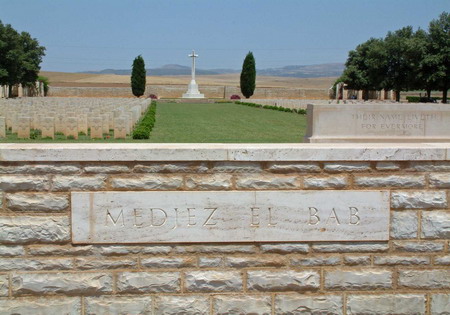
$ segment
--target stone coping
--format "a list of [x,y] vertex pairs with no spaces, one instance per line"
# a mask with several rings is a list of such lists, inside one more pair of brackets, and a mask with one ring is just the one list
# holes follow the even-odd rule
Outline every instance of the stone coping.
[[354,143],[335,143],[331,144],[317,143],[285,144],[201,144],[175,143],[171,144],[133,143],[108,144],[104,143],[95,144],[81,143],[56,143],[52,144],[40,143],[9,143],[0,145],[0,161],[8,162],[25,161],[45,162],[60,161],[195,161],[404,161],[408,160],[429,161],[444,161],[450,159],[450,143],[372,143],[368,144]]

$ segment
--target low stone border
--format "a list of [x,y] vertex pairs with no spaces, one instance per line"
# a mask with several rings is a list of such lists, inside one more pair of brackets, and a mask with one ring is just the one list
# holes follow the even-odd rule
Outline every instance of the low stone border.
[[346,144],[213,144],[145,144],[141,143],[109,144],[84,144],[76,143],[72,144],[60,143],[50,144],[38,143],[22,144],[12,143],[10,144],[0,144],[0,161],[10,162],[21,161],[196,161],[200,160],[209,161],[349,161],[445,161],[450,159],[450,143],[426,143],[400,144],[396,143]]

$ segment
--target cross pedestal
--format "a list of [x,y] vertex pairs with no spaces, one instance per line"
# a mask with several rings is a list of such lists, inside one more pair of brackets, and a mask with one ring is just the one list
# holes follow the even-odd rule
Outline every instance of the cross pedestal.
[[199,57],[195,53],[195,51],[192,51],[192,54],[188,55],[188,56],[192,58],[192,59],[191,80],[188,86],[188,88],[187,92],[183,94],[182,98],[204,98],[204,94],[201,94],[199,90],[198,89],[198,85],[195,80],[195,58]]

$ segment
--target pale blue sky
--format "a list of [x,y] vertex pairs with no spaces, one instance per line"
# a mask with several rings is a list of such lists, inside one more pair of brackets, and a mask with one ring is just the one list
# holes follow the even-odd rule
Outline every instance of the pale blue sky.
[[142,54],[148,68],[171,64],[191,65],[187,55],[193,48],[201,56],[197,60],[198,68],[227,68],[240,69],[246,53],[253,50],[258,68],[280,67],[288,65],[303,65],[334,62],[345,62],[348,51],[371,37],[383,37],[389,31],[409,25],[426,29],[430,21],[438,17],[441,12],[450,10],[450,0],[211,0],[38,0],[0,0],[0,20],[20,31],[27,31],[48,49],[41,69],[52,71],[68,71],[99,70],[108,68],[129,69],[135,56]]

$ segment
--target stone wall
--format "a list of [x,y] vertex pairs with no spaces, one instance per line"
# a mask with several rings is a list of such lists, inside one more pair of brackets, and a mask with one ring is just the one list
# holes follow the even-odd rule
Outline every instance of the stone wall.
[[[339,145],[328,146],[303,144],[233,145],[72,144],[2,144],[0,148],[0,313],[7,314],[244,314],[448,314],[450,307],[450,256],[449,249],[450,227],[450,144],[380,145]],[[199,244],[71,245],[71,191],[144,191],[148,190],[172,191],[246,190],[389,190],[391,197],[391,215],[390,238],[388,242],[327,242],[257,243]]]
[[[132,97],[131,88],[121,87],[55,87],[51,86],[49,90],[48,96],[65,97]],[[271,87],[257,87],[252,98],[277,99],[281,98],[286,99],[328,99],[328,89],[281,88]],[[187,89],[187,84],[185,85],[148,85],[146,89],[145,95],[155,94],[160,98],[180,98]],[[230,86],[199,86],[200,92],[204,94],[208,98],[224,98],[229,99],[231,95],[238,95],[243,98],[239,88]]]

